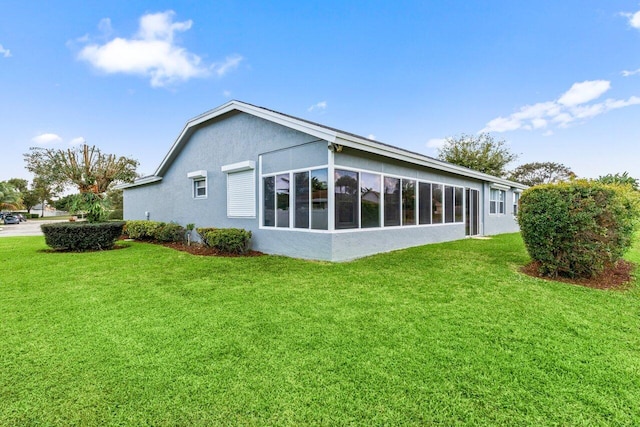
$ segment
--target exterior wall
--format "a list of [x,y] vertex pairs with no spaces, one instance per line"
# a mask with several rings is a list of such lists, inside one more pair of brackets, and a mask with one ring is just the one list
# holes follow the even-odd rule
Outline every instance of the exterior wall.
[[[260,226],[261,194],[262,175],[299,170],[328,167],[330,180],[333,169],[347,169],[372,172],[398,177],[456,186],[478,190],[482,204],[480,211],[480,232],[487,235],[518,231],[518,227],[512,215],[513,191],[507,191],[504,215],[489,215],[490,183],[345,147],[339,152],[329,153],[328,142],[315,137],[249,114],[234,112],[206,122],[193,132],[164,174],[162,181],[125,189],[124,194],[124,219],[133,219],[147,219],[184,224],[195,223],[197,227],[235,227],[247,229],[253,233],[252,248],[266,253],[318,260],[344,261],[377,253],[426,244],[465,238],[465,223],[455,223],[428,225],[417,225],[329,231],[306,231]],[[255,218],[227,218],[227,176],[220,167],[249,160],[255,161]],[[207,198],[199,199],[193,198],[193,180],[187,177],[187,173],[199,170],[207,171]],[[330,219],[334,212],[330,210],[328,214]],[[330,182],[329,192],[334,188]]]
[[[180,224],[195,223],[197,227],[236,227],[253,231],[252,247],[256,250],[272,253],[286,253],[296,257],[295,252],[276,250],[280,246],[286,248],[300,248],[301,233],[292,232],[274,239],[270,230],[260,230],[258,221],[259,203],[259,158],[263,157],[263,170],[291,169],[326,165],[328,156],[327,142],[289,128],[243,113],[229,114],[209,122],[194,132],[170,166],[160,182],[124,189],[124,218],[128,220],[137,219],[147,219],[144,212],[149,212],[149,220],[170,222],[174,221]],[[255,178],[256,218],[227,218],[227,175],[220,170],[222,166],[241,162],[251,160],[256,162]],[[196,200],[193,196],[193,181],[187,177],[188,173],[197,170],[207,170],[207,198]]]
[[505,210],[505,214],[490,214],[490,183],[484,183],[484,194],[480,196],[483,201],[484,220],[483,235],[494,235],[508,233],[519,232],[519,227],[516,218],[513,214],[513,189],[506,191]]

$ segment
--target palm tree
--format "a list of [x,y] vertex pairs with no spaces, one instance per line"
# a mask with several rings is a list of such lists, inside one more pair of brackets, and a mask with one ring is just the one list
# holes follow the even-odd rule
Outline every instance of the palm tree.
[[15,190],[12,186],[5,182],[0,182],[0,209],[18,209],[20,202],[20,193]]

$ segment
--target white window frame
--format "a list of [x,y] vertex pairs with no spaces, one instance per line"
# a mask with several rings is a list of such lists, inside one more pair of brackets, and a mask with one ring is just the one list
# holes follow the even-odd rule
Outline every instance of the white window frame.
[[[496,185],[492,185],[490,188],[489,207],[489,215],[504,215],[506,212],[506,189]],[[495,208],[492,212],[492,203]],[[493,197],[497,194],[497,198]]]
[[515,190],[513,193],[513,209],[512,213],[515,217],[516,216],[518,215],[519,207],[519,202],[521,194],[521,191],[519,191]]
[[[208,187],[207,170],[198,170],[187,173],[187,178],[191,179],[191,191],[193,199],[206,199],[208,196]],[[198,189],[204,189],[204,195],[198,195]],[[197,185],[202,182],[205,183],[201,186]]]

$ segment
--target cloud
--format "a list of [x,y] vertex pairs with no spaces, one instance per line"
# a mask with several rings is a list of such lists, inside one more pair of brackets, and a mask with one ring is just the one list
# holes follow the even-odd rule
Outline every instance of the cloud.
[[376,136],[373,134],[369,134],[367,137],[367,139],[372,140],[376,140]]
[[429,148],[434,148],[438,149],[443,147],[447,140],[444,138],[432,138],[427,141],[426,146]]
[[[175,40],[175,34],[190,30],[193,24],[191,20],[174,22],[174,11],[146,14],[140,18],[138,32],[130,38],[115,37],[103,44],[94,43],[85,45],[78,54],[78,59],[89,63],[97,69],[108,74],[130,74],[148,77],[152,87],[161,87],[193,78],[209,76],[213,72],[220,77],[237,67],[243,58],[239,55],[228,56],[222,64],[204,65],[201,57],[188,51]],[[112,33],[111,21],[106,18],[99,22],[99,30],[106,36]]]
[[32,142],[37,143],[35,144],[43,145],[50,144],[63,141],[62,140],[62,139],[59,135],[51,133],[44,133],[32,138]]
[[[576,83],[556,100],[523,106],[516,112],[506,117],[498,117],[488,122],[486,126],[479,132],[504,132],[518,130],[530,130],[547,129],[553,126],[564,128],[569,126],[575,122],[582,122],[612,110],[640,104],[640,97],[632,96],[626,100],[607,99],[601,102],[589,103],[599,98],[611,88],[610,82],[603,80],[595,80]],[[552,134],[547,131],[544,136]]]
[[0,45],[0,55],[6,58],[11,57],[11,52],[9,49],[5,49],[1,43]]
[[232,94],[232,92],[228,90],[224,90],[223,92],[223,96],[226,98],[230,98]]
[[609,81],[601,80],[596,80],[594,81],[586,81],[579,83],[574,83],[571,88],[558,99],[558,103],[567,106],[572,106],[582,104],[596,99],[609,90],[611,86]]
[[632,27],[640,30],[640,11],[638,11],[634,13],[622,13],[622,15],[628,18],[629,24]]
[[621,72],[622,76],[627,77],[632,75],[639,74],[640,73],[640,69],[636,69],[638,70],[628,71],[630,70],[624,70]]
[[69,143],[69,145],[78,145],[86,143],[86,142],[85,138],[81,137],[75,137],[77,138],[73,138]]
[[316,110],[326,110],[326,109],[328,105],[326,101],[321,101],[309,107],[307,111],[312,112]]
[[222,64],[212,64],[211,68],[219,77],[223,76],[234,69],[237,68],[240,63],[244,58],[240,55],[236,55],[228,56]]

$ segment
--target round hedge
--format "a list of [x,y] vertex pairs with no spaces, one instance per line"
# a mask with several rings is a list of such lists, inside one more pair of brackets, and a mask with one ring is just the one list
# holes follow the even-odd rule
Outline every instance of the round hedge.
[[112,249],[117,239],[121,236],[125,223],[122,221],[113,222],[93,223],[84,222],[54,223],[40,225],[45,237],[45,241],[48,246],[56,250],[74,251],[103,250]]
[[523,192],[520,202],[518,220],[525,245],[532,259],[540,264],[540,273],[550,276],[593,277],[619,260],[631,245],[638,212],[634,197],[629,188],[583,180],[578,180],[564,183],[544,185],[533,187]]

